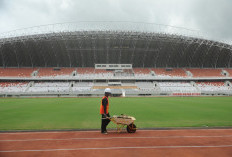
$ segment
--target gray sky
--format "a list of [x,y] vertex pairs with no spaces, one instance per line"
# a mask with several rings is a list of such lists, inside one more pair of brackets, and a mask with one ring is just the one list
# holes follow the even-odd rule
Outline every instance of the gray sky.
[[0,33],[17,29],[40,25],[77,21],[127,21],[142,22],[155,23],[175,26],[188,28],[201,31],[200,32],[206,33],[211,37],[220,40],[227,40],[232,41],[232,0],[0,0]]

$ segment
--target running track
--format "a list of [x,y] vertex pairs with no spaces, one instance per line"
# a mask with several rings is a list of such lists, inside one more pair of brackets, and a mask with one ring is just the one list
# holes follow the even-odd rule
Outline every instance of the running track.
[[154,157],[159,156],[163,157],[167,156],[178,157],[182,156],[187,157],[231,157],[232,155],[232,129],[195,129],[191,130],[138,130],[135,134],[119,133],[112,131],[107,135],[100,134],[99,131],[78,131],[56,132],[36,132],[0,133],[0,157],[23,157],[27,156],[32,157],[36,156],[41,157],[54,157],[66,156],[71,157],[78,156],[83,157],[87,156],[92,157],[102,157],[106,156],[115,157],[131,156],[135,157],[139,156],[148,157]]

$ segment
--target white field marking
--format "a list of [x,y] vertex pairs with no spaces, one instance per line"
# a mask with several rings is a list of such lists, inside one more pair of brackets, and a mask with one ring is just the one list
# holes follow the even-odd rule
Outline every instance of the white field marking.
[[[66,133],[71,133],[86,132],[90,133],[93,132],[99,132],[100,134],[100,129],[99,131],[95,130],[91,131],[91,130],[87,131],[57,131],[51,132],[53,131],[49,132],[51,131],[43,132],[12,132],[0,133],[0,135],[3,134],[46,134],[61,133],[59,134]],[[230,130],[232,131],[232,129],[222,129],[218,128],[220,129],[179,129],[173,130],[175,129],[171,130],[138,130],[138,132],[148,132],[146,131],[155,132],[162,132],[166,131],[164,132],[175,131],[196,131],[200,130],[213,131]],[[114,131],[110,131],[108,132],[112,132]]]
[[105,150],[122,149],[169,149],[186,148],[225,148],[232,147],[232,145],[210,145],[208,146],[146,146],[130,147],[110,147],[98,148],[100,147],[92,148],[75,148],[59,149],[49,149],[33,150],[1,150],[0,149],[0,153],[4,153],[19,152],[43,152],[60,151],[69,151],[86,150]]
[[104,140],[121,139],[159,139],[176,138],[223,138],[232,137],[232,135],[226,135],[222,136],[158,136],[142,137],[113,137],[97,138],[73,138],[57,139],[26,139],[10,140],[0,140],[0,142],[20,142],[37,141],[58,141],[75,140]]

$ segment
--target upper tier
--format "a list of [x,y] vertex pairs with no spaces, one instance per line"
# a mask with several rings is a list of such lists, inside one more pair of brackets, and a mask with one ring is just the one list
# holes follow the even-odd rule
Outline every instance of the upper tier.
[[90,68],[0,68],[0,78],[55,78],[59,78],[63,79],[74,78],[84,79],[88,78],[91,79],[100,78],[104,79],[125,78],[135,78],[133,79],[140,78],[155,78],[159,79],[168,78],[184,78],[182,79],[189,78],[230,78],[232,75],[232,69],[207,69],[173,68],[134,68],[131,70],[126,70],[120,71],[120,74],[118,73],[119,71],[109,70]]

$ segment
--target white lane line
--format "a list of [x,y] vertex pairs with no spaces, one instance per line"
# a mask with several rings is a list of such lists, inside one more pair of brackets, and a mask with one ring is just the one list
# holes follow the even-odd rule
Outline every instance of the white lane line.
[[6,132],[0,133],[0,135],[3,134],[13,134],[11,135],[15,134],[17,135],[18,134],[53,134],[62,133],[60,134],[65,133],[71,133],[86,132],[99,132],[100,134],[100,130],[98,131],[57,131],[51,132],[53,131],[49,132],[51,131],[43,132]]
[[232,137],[232,135],[226,135],[222,136],[158,136],[142,137],[112,137],[96,138],[73,138],[57,139],[21,139],[13,140],[15,139],[9,140],[0,140],[0,142],[19,142],[26,141],[24,142],[33,141],[57,141],[74,140],[104,140],[121,139],[158,139],[175,138],[225,138]]
[[221,128],[217,129],[212,129],[208,128],[210,129],[173,129],[167,130],[169,129],[163,130],[158,130],[160,129],[154,130],[138,130],[141,131],[162,131],[160,132],[167,131],[196,131],[200,130],[207,131],[219,131],[223,130],[221,131],[226,130],[231,130],[232,132],[232,129],[228,128],[230,129],[219,129]]
[[[6,132],[0,133],[0,135],[3,134],[13,134],[11,135],[16,134],[17,136],[17,134],[21,135],[22,134],[54,134],[61,133],[59,134],[73,133],[86,132],[91,133],[92,131],[92,133],[96,132],[100,133],[100,129],[99,131],[95,130],[91,131],[91,130],[87,131],[57,131],[51,132],[53,131],[49,132],[51,131],[43,132]],[[177,131],[196,131],[200,130],[209,131],[220,131],[229,130],[227,131],[231,130],[232,132],[232,129],[178,129],[174,130],[138,130],[138,132],[162,132]]]
[[186,148],[223,148],[232,147],[232,145],[210,145],[208,146],[147,146],[131,147],[111,147],[95,148],[75,148],[59,149],[49,149],[33,150],[5,150],[0,150],[0,153],[4,153],[17,152],[37,152],[44,151],[42,152],[61,151],[68,151],[85,150],[105,150],[122,149],[165,149]]

